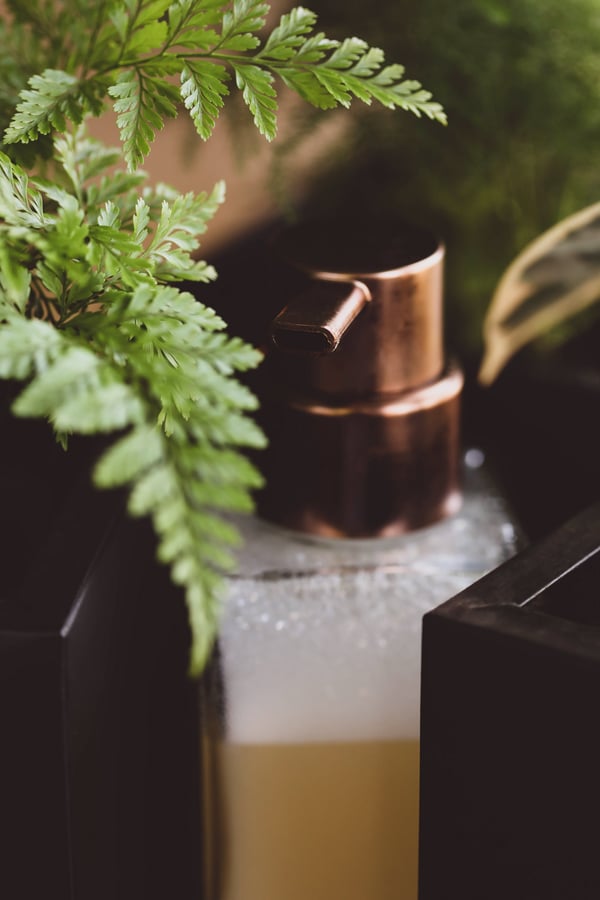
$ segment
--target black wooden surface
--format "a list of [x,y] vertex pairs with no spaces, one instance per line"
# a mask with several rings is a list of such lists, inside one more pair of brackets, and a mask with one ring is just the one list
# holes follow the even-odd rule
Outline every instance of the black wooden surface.
[[421,782],[420,900],[596,900],[600,895],[600,719],[600,505],[595,505],[424,618],[423,636]]
[[76,900],[150,900],[172,896],[186,900],[199,897],[200,845],[196,685],[187,678],[189,631],[182,597],[171,587],[167,571],[154,563],[154,543],[149,526],[125,518],[121,496],[91,489],[89,467],[97,449],[92,445],[74,446],[68,456],[53,444],[47,426],[12,421],[7,415],[4,431],[5,462],[2,502],[3,539],[0,596],[0,897],[17,900],[45,897]]

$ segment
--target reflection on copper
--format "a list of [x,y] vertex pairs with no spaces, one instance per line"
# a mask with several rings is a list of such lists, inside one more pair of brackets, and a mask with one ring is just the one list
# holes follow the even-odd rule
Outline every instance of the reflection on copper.
[[291,407],[302,409],[314,415],[345,416],[352,415],[375,416],[407,416],[421,410],[434,408],[461,394],[464,383],[464,379],[461,369],[455,364],[451,364],[443,377],[423,387],[397,395],[382,394],[358,400],[348,405],[326,404],[291,396],[288,403]]
[[[456,366],[445,366],[442,335],[442,281],[443,249],[429,234],[409,229],[394,235],[393,253],[381,250],[371,236],[367,254],[359,236],[350,237],[340,249],[330,245],[327,234],[308,233],[308,250],[302,246],[302,229],[294,229],[285,247],[288,259],[297,248],[297,263],[313,277],[312,288],[288,305],[274,323],[275,345],[263,372],[272,389],[270,399],[263,401],[263,423],[270,442],[264,458],[267,486],[259,498],[259,511],[266,517],[294,529],[322,535],[363,537],[398,534],[429,524],[456,511],[460,502],[459,471],[459,408],[463,378]],[[369,263],[372,259],[384,267],[377,272]],[[332,263],[324,265],[329,251]]]
[[273,341],[279,350],[311,354],[330,353],[337,349],[341,339],[358,314],[370,299],[370,295],[365,286],[354,282],[329,282],[316,280],[309,290],[293,299],[274,319],[271,332]]

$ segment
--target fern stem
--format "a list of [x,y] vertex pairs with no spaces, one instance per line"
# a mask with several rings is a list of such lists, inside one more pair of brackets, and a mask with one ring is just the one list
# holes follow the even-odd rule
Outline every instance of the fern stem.
[[88,48],[84,58],[84,64],[82,68],[82,77],[87,78],[90,70],[87,61],[90,57],[101,28],[104,22],[106,7],[107,5],[106,0],[103,0],[99,5],[93,27],[89,35]]

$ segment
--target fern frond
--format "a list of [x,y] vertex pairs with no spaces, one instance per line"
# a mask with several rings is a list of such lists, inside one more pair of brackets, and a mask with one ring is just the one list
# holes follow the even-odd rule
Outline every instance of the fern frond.
[[109,94],[114,100],[114,106],[126,161],[130,171],[134,171],[141,163],[149,151],[156,132],[164,127],[164,117],[175,117],[177,113],[178,92],[175,87],[162,78],[145,73],[141,67],[124,71],[119,75],[117,82],[109,87]]
[[72,132],[59,135],[54,139],[54,146],[56,158],[69,178],[72,186],[77,196],[81,197],[84,185],[92,179],[106,172],[121,161],[121,153],[119,149],[112,147],[107,147],[101,142],[88,136],[84,128],[81,126]]
[[200,246],[198,236],[206,230],[207,225],[225,199],[225,187],[223,182],[218,182],[210,194],[195,195],[191,193],[180,195],[170,204],[164,201],[151,243],[145,253],[152,262],[156,278],[161,281],[170,280],[208,280],[214,276],[214,271],[201,262],[194,261],[191,256]]
[[50,419],[56,430],[60,432],[85,434],[106,433],[117,431],[140,420],[144,411],[144,405],[142,399],[136,395],[135,391],[130,385],[116,381],[111,383],[95,385],[93,391],[82,393],[65,402],[51,414]]
[[279,25],[272,31],[258,56],[276,60],[287,60],[295,56],[298,50],[305,42],[305,35],[311,31],[317,20],[316,14],[309,10],[302,7],[297,7],[281,17]]
[[19,252],[9,235],[0,231],[0,325],[4,320],[6,315],[16,311],[22,314],[25,310],[29,299],[31,283],[31,273],[28,267],[29,259],[25,250]]
[[[369,105],[373,100],[390,109],[398,108],[409,111],[418,116],[422,114],[441,123],[446,124],[446,116],[440,104],[433,101],[430,92],[424,90],[418,81],[404,79],[404,68],[399,65],[384,66],[384,52],[378,48],[371,48],[361,39],[349,38],[340,43],[329,41],[322,35],[317,42],[310,38],[296,50],[293,55],[288,54],[283,66],[274,61],[265,60],[279,75],[286,84],[295,90],[307,101],[318,108],[327,109],[339,104],[348,108],[354,97]],[[300,61],[305,64],[307,53],[312,61],[309,67],[299,66]]]
[[237,87],[242,91],[243,99],[253,116],[254,122],[258,130],[270,141],[276,136],[277,128],[277,96],[273,84],[274,78],[270,72],[255,65],[233,63]]
[[[131,289],[144,281],[148,268],[145,262],[141,257],[141,248],[134,236],[127,232],[120,230],[116,220],[114,225],[109,224],[110,219],[106,218],[89,227],[89,243],[87,253],[87,258],[91,264],[106,275],[117,277],[120,284]],[[113,204],[112,210],[116,210]]]
[[33,372],[44,373],[51,362],[62,347],[62,339],[60,334],[49,322],[15,316],[3,323],[0,329],[0,378],[23,380],[30,376]]
[[168,23],[169,27],[168,42],[170,46],[188,48],[197,51],[213,47],[219,42],[219,36],[213,26],[219,26],[222,22],[222,12],[225,0],[174,0],[169,7],[168,14]]
[[0,152],[0,218],[9,225],[22,226],[36,228],[43,227],[48,221],[44,211],[43,199],[41,193],[32,186],[30,180],[24,170],[13,162],[4,154]]
[[221,35],[219,46],[228,51],[243,52],[256,48],[259,44],[259,39],[254,33],[263,28],[269,11],[269,6],[261,0],[233,0],[232,7],[223,13]]
[[[143,384],[142,394],[149,402],[144,423],[139,424],[103,456],[95,470],[95,479],[100,485],[127,484],[131,490],[129,509],[135,515],[151,515],[159,539],[158,556],[170,565],[173,579],[185,589],[193,635],[192,670],[200,671],[215,634],[218,608],[217,597],[223,570],[232,563],[226,547],[235,541],[235,532],[213,514],[216,509],[247,509],[251,507],[249,491],[260,483],[260,477],[236,447],[263,444],[262,435],[242,413],[255,402],[244,387],[239,395],[223,390],[223,381],[233,381],[219,370],[258,362],[256,351],[242,349],[242,342],[236,341],[230,349],[228,336],[219,333],[224,324],[213,312],[177,289],[140,287],[131,297],[123,296],[107,310],[107,322],[120,322],[120,328],[107,330],[115,358],[122,360],[128,382]],[[170,334],[168,358],[161,353],[166,325]],[[207,403],[198,403],[200,395]]]
[[141,424],[118,441],[103,454],[95,467],[94,476],[96,483],[103,487],[112,487],[123,486],[140,479],[146,472],[160,462],[162,458],[162,438],[156,425]]
[[188,60],[181,73],[181,94],[184,104],[190,115],[198,133],[202,139],[207,140],[213,132],[219,114],[224,105],[224,97],[229,94],[228,81],[230,76],[226,68],[222,65],[206,61]]
[[20,394],[13,406],[13,410],[17,415],[27,417],[52,417],[64,401],[73,397],[74,393],[98,385],[99,373],[99,360],[92,351],[82,346],[70,346],[66,342],[62,353],[51,360],[43,372],[43,378],[35,378]]
[[7,144],[18,142],[26,143],[35,140],[41,135],[50,133],[52,130],[65,131],[67,119],[80,124],[86,112],[92,112],[97,115],[101,110],[102,104],[97,95],[98,88],[92,84],[86,85],[73,75],[60,70],[47,69],[40,75],[34,75],[29,81],[29,88],[22,91],[20,95],[21,99],[14,116],[4,135],[4,139]]
[[122,221],[127,221],[132,215],[139,197],[138,188],[146,181],[147,175],[139,169],[135,173],[116,170],[112,174],[103,176],[97,181],[85,186],[83,193],[83,202],[92,215],[108,201],[113,201],[119,206]]
[[259,355],[240,341],[231,341],[222,331],[224,323],[214,312],[175,288],[144,285],[129,293],[115,292],[103,315],[88,314],[60,331],[45,322],[14,317],[0,329],[0,376],[32,379],[14,404],[15,414],[49,418],[58,432],[85,433],[132,428],[101,456],[95,471],[95,481],[102,486],[123,485],[130,489],[129,508],[134,515],[151,515],[158,538],[158,556],[171,567],[173,580],[184,586],[193,634],[192,668],[199,671],[214,638],[218,609],[218,593],[223,573],[232,563],[228,548],[236,539],[235,530],[216,515],[218,510],[250,510],[250,491],[260,484],[260,477],[238,448],[263,445],[263,436],[245,412],[256,404],[250,392],[231,377],[235,371],[258,362]]

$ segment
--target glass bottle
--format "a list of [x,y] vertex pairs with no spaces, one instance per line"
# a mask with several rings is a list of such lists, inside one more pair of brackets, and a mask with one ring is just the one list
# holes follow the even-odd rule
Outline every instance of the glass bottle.
[[244,541],[224,599],[218,646],[203,683],[205,820],[205,900],[417,900],[420,632],[422,615],[492,569],[514,552],[516,532],[509,514],[482,467],[482,453],[471,449],[461,461],[457,431],[462,374],[444,360],[442,346],[442,248],[428,233],[401,227],[384,241],[352,232],[337,248],[326,230],[291,229],[283,242],[283,252],[312,276],[305,290],[274,320],[275,348],[265,369],[273,398],[264,402],[270,446],[265,463],[267,482],[256,518],[238,520]]

